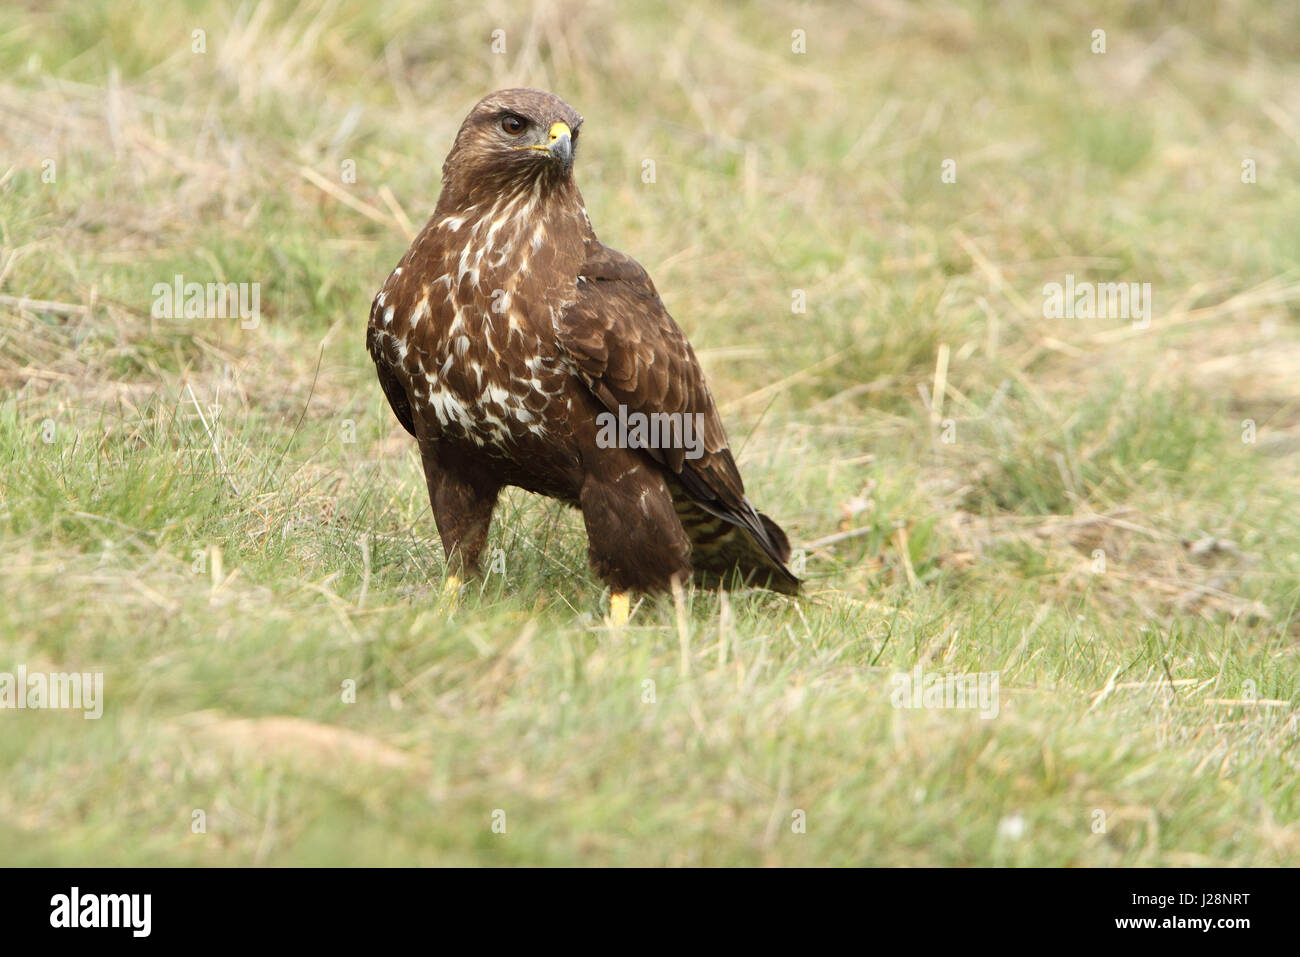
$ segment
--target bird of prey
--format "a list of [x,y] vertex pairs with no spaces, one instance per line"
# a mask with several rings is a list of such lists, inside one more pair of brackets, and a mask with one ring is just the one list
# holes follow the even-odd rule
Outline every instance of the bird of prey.
[[563,100],[547,92],[511,88],[485,96],[466,116],[443,166],[442,189],[434,212],[372,302],[366,340],[384,393],[400,423],[418,442],[434,517],[446,553],[449,589],[476,572],[501,488],[513,485],[581,509],[594,571],[611,590],[610,617],[617,624],[627,622],[630,592],[656,593],[692,578],[706,587],[754,585],[796,595],[800,582],[786,566],[791,550],[783,530],[748,501],[721,420],[691,345],[669,314],[643,266],[599,242],[572,173],[583,118]]

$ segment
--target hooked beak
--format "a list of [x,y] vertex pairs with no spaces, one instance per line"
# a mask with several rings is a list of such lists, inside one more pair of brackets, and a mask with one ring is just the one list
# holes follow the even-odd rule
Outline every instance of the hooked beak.
[[563,122],[556,122],[550,127],[548,144],[546,148],[551,157],[559,163],[562,171],[566,176],[570,171],[573,164],[573,155],[572,132],[569,126]]
[[568,124],[558,120],[550,128],[548,134],[548,144],[539,144],[518,146],[513,149],[545,152],[554,161],[559,163],[562,174],[567,176],[572,169],[574,154],[573,147],[572,132]]

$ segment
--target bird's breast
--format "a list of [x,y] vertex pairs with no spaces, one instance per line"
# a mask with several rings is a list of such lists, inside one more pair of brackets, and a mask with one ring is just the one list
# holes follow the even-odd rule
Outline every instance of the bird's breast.
[[541,323],[517,298],[512,283],[487,287],[481,283],[466,283],[454,265],[415,284],[402,283],[402,273],[395,273],[396,281],[377,298],[374,323],[389,360],[399,367],[409,386],[412,406],[431,436],[465,440],[481,447],[514,452],[531,441],[552,439],[568,430],[566,388],[570,374],[546,328],[551,321],[548,313]]
[[435,214],[377,296],[370,321],[383,348],[408,384],[413,410],[430,434],[458,439],[514,455],[541,442],[560,443],[571,431],[569,425],[574,379],[556,343],[556,320],[576,297],[576,279],[582,256],[581,225],[570,210],[552,210],[538,191],[527,190],[449,215]]

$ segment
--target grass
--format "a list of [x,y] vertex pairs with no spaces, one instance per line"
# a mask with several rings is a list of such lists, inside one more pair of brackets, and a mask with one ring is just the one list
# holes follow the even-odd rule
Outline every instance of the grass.
[[[157,5],[91,0],[0,10],[0,670],[103,672],[104,717],[58,711],[0,712],[0,860],[12,864],[1286,865],[1300,852],[1297,706],[1300,702],[1300,243],[1300,27],[1294,8],[1242,0],[1178,10],[1112,1],[1086,13],[1007,3],[670,5],[660,8],[542,3],[483,11],[353,2]],[[587,116],[578,177],[601,238],[644,262],[705,364],[755,502],[787,526],[808,584],[800,601],[752,592],[644,601],[624,634],[608,631],[577,514],[517,492],[505,499],[489,540],[498,567],[453,609],[442,596],[443,562],[414,449],[383,401],[362,342],[368,302],[437,198],[440,164],[461,117],[483,92],[512,84],[555,89]],[[1043,318],[1044,284],[1078,280],[1152,283],[1154,320]],[[261,320],[154,318],[153,285],[185,280],[260,283]],[[893,706],[895,674],[997,674],[999,712]],[[793,29],[806,30],[807,54],[791,53]],[[492,30],[506,30],[506,54],[490,52]]]

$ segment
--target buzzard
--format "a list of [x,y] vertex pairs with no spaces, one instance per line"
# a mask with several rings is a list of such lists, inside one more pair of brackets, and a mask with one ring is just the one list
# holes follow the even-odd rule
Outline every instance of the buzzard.
[[434,516],[447,558],[449,589],[476,572],[498,494],[504,486],[520,487],[582,509],[593,569],[611,590],[611,619],[627,621],[630,591],[659,592],[691,577],[710,588],[752,584],[795,595],[800,581],[785,567],[791,550],[784,532],[748,501],[722,423],[692,347],[667,311],[646,271],[633,259],[600,243],[593,231],[572,171],[583,118],[562,99],[540,90],[512,89],[491,93],[470,110],[443,166],[442,190],[434,213],[376,295],[370,311],[366,344],[395,417],[418,442]]

